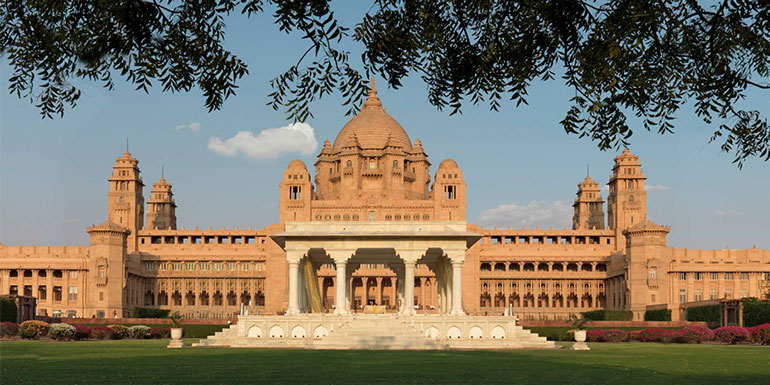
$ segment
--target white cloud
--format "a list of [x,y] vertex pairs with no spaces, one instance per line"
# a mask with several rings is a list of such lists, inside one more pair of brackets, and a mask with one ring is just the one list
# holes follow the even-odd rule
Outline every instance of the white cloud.
[[490,226],[495,226],[519,228],[523,226],[530,228],[538,226],[545,228],[552,226],[555,228],[561,228],[571,225],[573,210],[571,206],[561,201],[550,202],[544,201],[533,201],[526,205],[518,205],[514,203],[498,205],[498,207],[486,210],[481,213],[478,220],[480,224]]
[[187,124],[182,124],[175,126],[175,130],[180,131],[184,130],[188,130],[194,132],[198,132],[202,126],[201,123],[197,122],[191,122]]
[[313,154],[318,146],[313,127],[306,123],[294,123],[282,127],[265,129],[255,136],[251,131],[240,131],[234,136],[225,140],[215,137],[210,138],[208,144],[209,149],[221,155],[233,156],[240,152],[252,158],[274,158],[283,153],[299,152],[300,154],[307,155]]
[[737,211],[733,209],[730,209],[724,210],[721,209],[716,211],[716,215],[720,217],[727,217],[742,216],[742,212]]
[[601,187],[600,186],[600,191],[606,193],[610,192],[609,191],[609,185],[606,185],[606,184]]
[[647,191],[663,191],[670,190],[670,188],[671,187],[660,184],[654,185],[656,184],[648,184],[650,185],[646,185],[645,187]]

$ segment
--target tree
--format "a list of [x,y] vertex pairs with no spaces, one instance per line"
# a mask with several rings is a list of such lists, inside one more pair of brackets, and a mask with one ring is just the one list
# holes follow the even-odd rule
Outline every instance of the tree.
[[[673,121],[682,106],[690,102],[704,123],[718,123],[710,142],[721,141],[721,150],[731,153],[740,168],[748,158],[770,159],[770,125],[760,111],[739,108],[749,89],[770,90],[770,1],[723,0],[705,4],[696,0],[625,0],[605,1],[573,0],[465,0],[377,0],[353,31],[339,24],[328,0],[132,0],[50,1],[6,0],[1,12],[0,52],[9,59],[12,70],[9,91],[36,104],[44,117],[63,116],[65,105],[76,106],[80,92],[71,79],[97,80],[112,89],[116,75],[145,91],[157,80],[165,92],[189,91],[193,86],[202,90],[208,110],[218,110],[248,72],[247,65],[221,45],[225,36],[224,18],[234,11],[250,15],[270,10],[280,31],[302,34],[309,47],[296,63],[271,81],[270,107],[284,110],[289,118],[301,122],[312,116],[311,105],[332,92],[342,94],[348,114],[355,112],[366,92],[366,78],[373,74],[384,77],[392,88],[400,88],[403,78],[416,73],[426,82],[429,103],[452,114],[460,113],[465,103],[486,103],[495,111],[504,103],[526,104],[529,86],[536,81],[563,81],[575,93],[562,124],[566,132],[593,139],[602,150],[626,146],[633,133],[626,116],[638,116],[644,129],[668,134],[674,131]],[[360,65],[341,47],[348,39],[363,45]]]

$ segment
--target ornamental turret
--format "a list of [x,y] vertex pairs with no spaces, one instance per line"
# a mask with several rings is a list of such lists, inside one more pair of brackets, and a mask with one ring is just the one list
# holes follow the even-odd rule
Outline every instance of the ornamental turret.
[[177,226],[176,214],[175,211],[177,207],[173,198],[173,194],[171,190],[172,186],[162,176],[158,182],[153,185],[148,203],[147,221],[149,229],[153,229],[168,230],[166,229],[176,230]]
[[601,195],[598,183],[594,181],[587,175],[584,181],[578,184],[578,189],[575,200],[573,204],[574,211],[573,220],[573,230],[585,230],[604,229],[604,217],[603,206],[604,202]]

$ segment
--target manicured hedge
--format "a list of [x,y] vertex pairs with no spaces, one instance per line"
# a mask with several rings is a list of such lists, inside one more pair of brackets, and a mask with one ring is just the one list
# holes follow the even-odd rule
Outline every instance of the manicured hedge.
[[754,298],[743,301],[743,321],[745,327],[751,327],[770,322],[770,301],[760,301]]
[[706,305],[708,306],[693,307],[687,308],[686,313],[686,320],[693,322],[719,322],[721,318],[721,312],[720,305]]
[[591,321],[629,321],[633,319],[633,313],[630,311],[597,310],[596,310],[595,311],[583,312],[582,315],[584,319]]
[[0,322],[17,322],[17,313],[18,309],[14,299],[9,297],[0,297]]
[[134,307],[132,314],[133,318],[167,318],[171,310],[165,309],[156,309],[152,308]]
[[644,321],[671,321],[671,309],[660,309],[658,310],[649,310],[645,312],[644,317]]

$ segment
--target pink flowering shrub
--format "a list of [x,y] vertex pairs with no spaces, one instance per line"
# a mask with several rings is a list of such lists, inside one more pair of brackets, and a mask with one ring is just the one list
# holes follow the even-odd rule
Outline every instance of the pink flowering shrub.
[[667,343],[673,341],[675,335],[675,331],[673,330],[658,328],[652,328],[640,330],[636,337],[642,342],[652,342]]
[[764,324],[758,325],[748,328],[749,333],[750,332],[753,342],[759,344],[766,345],[770,345],[770,323],[766,323]]
[[749,341],[751,337],[748,330],[744,328],[736,326],[726,326],[715,329],[715,340],[724,343],[734,344]]
[[713,331],[708,328],[703,326],[693,325],[680,329],[675,333],[674,338],[676,342],[683,343],[700,343],[713,340],[715,335]]
[[77,340],[87,340],[90,334],[90,328],[86,326],[82,325],[73,325],[75,329],[74,339]]
[[628,341],[628,333],[622,330],[618,329],[609,329],[603,330],[602,337],[602,342],[610,342],[615,343]]
[[5,338],[10,338],[14,337],[18,335],[18,324],[11,322],[0,322],[0,337]]
[[599,329],[595,330],[586,330],[586,342],[606,342],[615,343],[628,341],[629,337],[627,332],[617,329]]
[[108,327],[102,326],[95,326],[90,328],[89,333],[89,338],[96,340],[105,340],[112,339],[114,333],[112,329]]
[[601,338],[603,330],[586,330],[586,342],[601,342]]
[[150,333],[150,337],[154,339],[165,339],[170,338],[170,332],[169,328],[156,328],[152,328],[152,329]]

